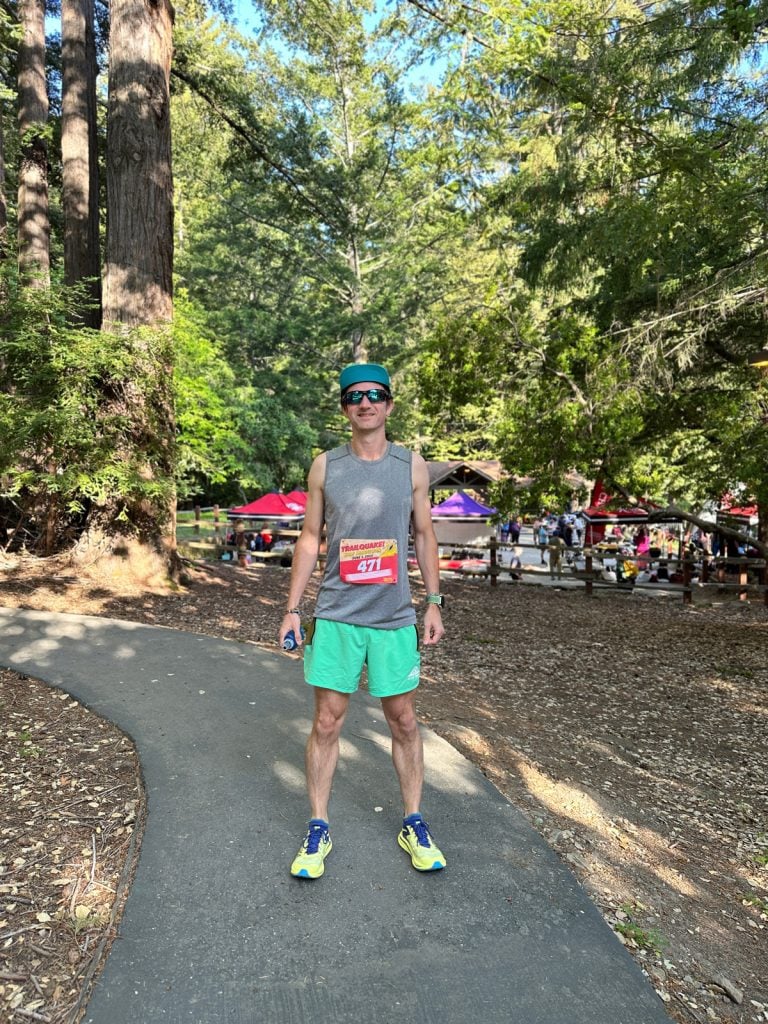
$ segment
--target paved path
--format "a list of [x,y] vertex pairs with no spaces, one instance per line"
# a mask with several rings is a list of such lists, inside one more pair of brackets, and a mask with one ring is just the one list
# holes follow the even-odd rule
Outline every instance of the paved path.
[[389,758],[388,734],[377,703],[362,694],[353,700],[345,731],[332,809],[334,846],[324,877],[314,883],[291,879],[287,870],[306,823],[302,765],[311,702],[298,661],[248,645],[114,620],[0,609],[0,663],[61,687],[130,734],[138,746],[148,797],[148,819],[138,867],[119,933],[87,1008],[84,1024],[387,1024],[512,1024],[669,1024],[660,1000],[574,879],[525,819],[454,749],[430,732],[424,732],[428,774],[423,807],[450,862],[445,872],[417,875],[394,839],[400,823],[399,793]]

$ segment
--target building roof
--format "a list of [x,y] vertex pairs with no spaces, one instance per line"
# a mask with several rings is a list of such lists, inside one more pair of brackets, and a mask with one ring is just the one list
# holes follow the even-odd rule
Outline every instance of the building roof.
[[490,460],[457,460],[453,461],[429,461],[427,464],[429,472],[429,489],[446,488],[455,488],[479,490],[484,489],[491,483],[498,481],[504,474],[500,461]]

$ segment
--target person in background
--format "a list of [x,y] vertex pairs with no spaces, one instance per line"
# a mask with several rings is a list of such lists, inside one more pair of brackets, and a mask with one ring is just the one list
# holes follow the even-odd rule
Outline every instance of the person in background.
[[516,545],[519,543],[522,526],[522,521],[519,515],[511,518],[509,525],[509,539],[511,544]]
[[579,547],[584,547],[584,539],[586,527],[586,522],[581,512],[577,512],[574,521],[574,527],[576,535],[576,542]]
[[545,520],[542,520],[539,524],[536,533],[536,542],[540,551],[541,565],[546,565],[545,554],[547,549],[549,538],[549,531]]
[[518,581],[522,579],[522,563],[521,559],[522,551],[522,547],[516,546],[513,550],[510,557],[510,563],[509,568],[511,579]]
[[549,570],[550,578],[555,579],[555,574],[559,580],[562,576],[562,557],[566,544],[560,533],[556,530],[551,534],[547,548],[549,555]]

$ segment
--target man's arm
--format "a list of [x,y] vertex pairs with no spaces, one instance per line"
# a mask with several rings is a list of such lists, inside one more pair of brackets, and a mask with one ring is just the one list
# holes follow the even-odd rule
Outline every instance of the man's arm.
[[[415,552],[422,578],[428,594],[439,593],[440,586],[438,548],[431,517],[431,508],[429,498],[429,476],[426,461],[415,452],[412,458],[412,484],[413,488],[412,511],[412,518]],[[445,630],[442,621],[441,611],[438,605],[428,604],[424,616],[424,644],[436,644],[443,637]]]
[[[287,608],[290,609],[298,607],[307,584],[317,563],[324,521],[324,486],[326,457],[324,452],[314,460],[308,476],[307,497],[303,527],[294,549]],[[300,626],[300,615],[286,611],[282,620],[279,632],[279,642],[281,646],[287,633],[293,628],[296,637],[297,645],[301,645]]]

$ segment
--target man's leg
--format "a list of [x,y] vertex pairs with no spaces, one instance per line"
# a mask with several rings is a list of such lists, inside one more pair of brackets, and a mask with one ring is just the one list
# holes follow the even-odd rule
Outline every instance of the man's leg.
[[435,842],[428,825],[421,816],[420,804],[424,773],[422,741],[413,705],[413,690],[403,694],[382,699],[382,705],[392,736],[392,754],[401,789],[404,811],[403,829],[398,833],[398,843],[410,857],[413,867],[420,871],[429,872],[443,869],[446,865],[446,858]]
[[406,817],[420,810],[420,804],[424,775],[423,746],[414,707],[413,690],[405,693],[381,699],[382,706],[392,737],[392,758],[399,782],[403,801],[404,813]]
[[307,744],[305,762],[307,789],[312,818],[328,821],[328,805],[339,752],[339,737],[349,703],[349,695],[321,687],[315,687],[315,710],[312,728]]

